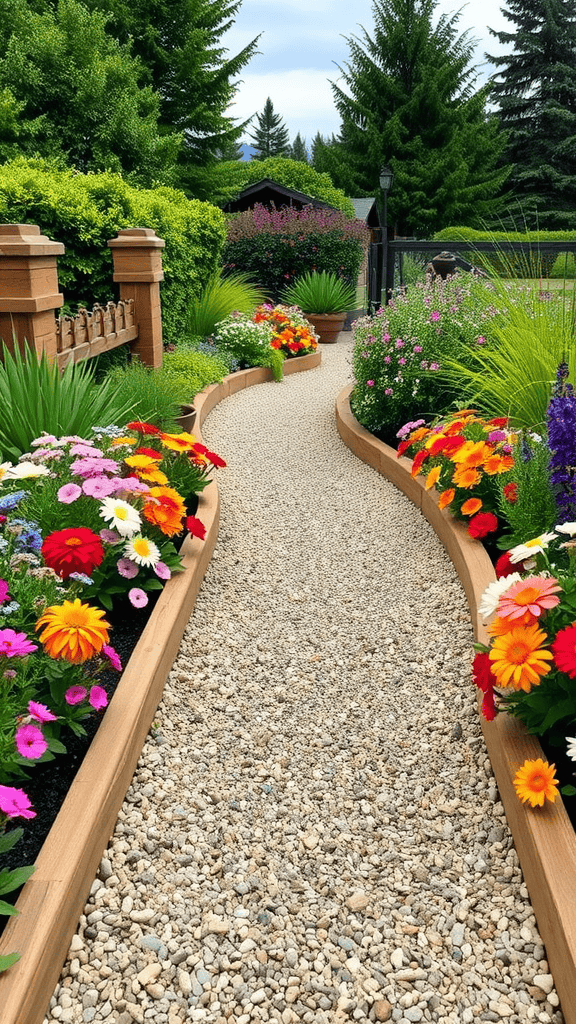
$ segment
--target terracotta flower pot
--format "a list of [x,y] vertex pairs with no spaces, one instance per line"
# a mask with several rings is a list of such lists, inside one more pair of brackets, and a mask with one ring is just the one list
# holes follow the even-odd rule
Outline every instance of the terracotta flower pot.
[[320,343],[329,344],[336,343],[339,334],[342,330],[346,317],[346,312],[334,314],[305,313],[306,317],[312,325],[319,338]]

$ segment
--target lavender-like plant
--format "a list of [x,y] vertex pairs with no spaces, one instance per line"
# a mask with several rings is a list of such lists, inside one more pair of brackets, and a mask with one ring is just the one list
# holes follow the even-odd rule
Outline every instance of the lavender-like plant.
[[573,387],[567,380],[569,370],[567,362],[561,362],[558,367],[551,400],[547,410],[548,442],[550,453],[550,477],[558,510],[558,519],[561,524],[576,520],[576,397]]

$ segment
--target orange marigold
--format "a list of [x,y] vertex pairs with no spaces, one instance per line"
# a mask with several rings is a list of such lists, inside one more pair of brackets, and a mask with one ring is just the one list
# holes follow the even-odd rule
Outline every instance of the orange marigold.
[[92,607],[76,598],[72,602],[64,601],[62,605],[47,607],[35,626],[36,630],[45,627],[40,635],[40,640],[44,646],[46,652],[52,659],[63,659],[74,664],[79,664],[88,660],[101,651],[104,645],[108,643],[110,625],[104,618],[104,611]]
[[448,488],[439,495],[438,505],[440,509],[444,509],[450,505],[454,498],[456,493],[454,488]]
[[461,507],[462,514],[472,516],[482,508],[482,500],[478,498],[471,498],[465,501]]
[[172,536],[181,532],[183,528],[183,522],[186,512],[184,501],[179,493],[171,487],[153,487],[146,495],[146,502],[141,513],[147,521],[156,526],[167,536]]

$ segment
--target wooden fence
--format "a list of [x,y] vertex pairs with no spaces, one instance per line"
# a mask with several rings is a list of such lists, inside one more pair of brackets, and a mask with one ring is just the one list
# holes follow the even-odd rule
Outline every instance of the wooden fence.
[[130,344],[131,351],[147,364],[158,368],[162,363],[162,328],[159,284],[163,279],[161,250],[165,244],[151,229],[133,228],[119,231],[117,237],[108,242],[112,252],[114,270],[112,279],[119,284],[120,301],[95,306],[92,311],[81,309],[75,317],[55,316],[65,300],[58,283],[57,256],[64,254],[64,246],[42,235],[37,225],[21,224],[0,224],[0,338],[12,352],[16,343],[22,349],[25,342],[39,354],[44,352],[62,368],[70,363],[89,358],[124,344]]

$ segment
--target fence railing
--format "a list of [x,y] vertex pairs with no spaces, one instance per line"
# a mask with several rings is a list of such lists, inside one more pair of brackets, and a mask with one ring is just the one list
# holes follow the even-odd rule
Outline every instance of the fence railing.
[[509,253],[522,254],[528,263],[541,264],[548,257],[567,252],[576,253],[576,241],[544,241],[530,242],[508,241],[451,241],[446,239],[437,241],[425,241],[414,239],[384,239],[380,242],[371,244],[369,259],[369,300],[370,308],[380,304],[381,297],[385,296],[387,300],[393,294],[396,283],[395,276],[397,257],[401,258],[402,254],[423,253],[431,260],[434,256],[446,251],[454,254],[465,253],[491,254],[496,255]]
[[162,362],[162,328],[159,284],[163,279],[161,251],[165,244],[151,229],[135,228],[118,231],[117,237],[109,241],[113,259],[113,279],[119,286],[120,301],[95,306],[91,312],[82,308],[76,316],[55,316],[65,301],[58,284],[57,257],[65,252],[64,246],[41,235],[38,225],[22,224],[0,225],[0,338],[12,352],[16,343],[23,351],[25,343],[40,355],[43,351],[63,369],[69,363],[89,358],[124,344],[130,344],[131,351],[148,365],[159,367]]

